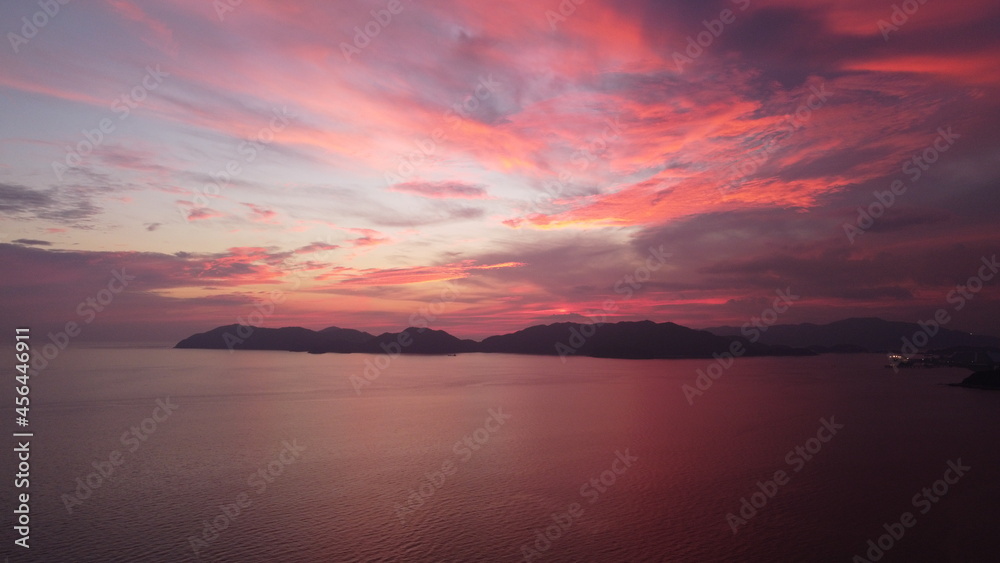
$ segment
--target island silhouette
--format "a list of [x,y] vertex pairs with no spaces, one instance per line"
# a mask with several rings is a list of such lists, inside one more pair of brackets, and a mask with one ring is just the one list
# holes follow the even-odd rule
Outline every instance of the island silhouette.
[[[387,332],[376,335],[363,331],[332,326],[318,331],[300,327],[269,328],[235,324],[222,326],[182,339],[174,348],[187,349],[268,350],[319,353],[455,354],[477,352],[635,359],[708,358],[738,349],[738,356],[798,356],[834,352],[895,352],[923,328],[919,324],[888,321],[876,318],[853,318],[828,324],[777,325],[749,331],[736,327],[719,327],[697,330],[669,322],[631,321],[592,324],[567,322],[533,326],[508,334],[490,336],[480,341],[458,338],[444,331],[423,327],[409,327],[399,332]],[[999,338],[940,328],[928,341],[927,345],[939,348],[977,347],[994,348],[1000,346]]]

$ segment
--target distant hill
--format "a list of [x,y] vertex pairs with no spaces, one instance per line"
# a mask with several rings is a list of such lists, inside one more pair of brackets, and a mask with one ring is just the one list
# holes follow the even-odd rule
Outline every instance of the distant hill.
[[377,353],[387,353],[391,355],[398,353],[423,354],[442,354],[478,351],[478,342],[460,339],[444,331],[410,327],[399,333],[384,333],[364,343],[357,348],[356,352]]
[[581,356],[645,359],[662,358],[707,358],[728,351],[735,340],[740,342],[745,355],[812,355],[810,351],[784,346],[774,346],[758,343],[752,344],[741,336],[720,336],[670,323],[644,321],[594,325],[578,323],[561,323],[533,326],[514,333],[489,337],[480,342],[460,339],[444,331],[410,327],[399,333],[385,333],[375,336],[365,332],[335,327],[317,331],[296,327],[278,329],[229,325],[190,336],[177,344],[175,348],[302,351],[316,353],[370,353],[447,354],[471,352]]
[[[861,351],[878,352],[900,351],[904,337],[912,340],[915,334],[924,331],[917,323],[888,321],[877,318],[851,318],[822,325],[808,323],[792,325],[775,325],[762,332],[759,342],[763,344],[806,348],[819,352],[857,352]],[[976,347],[995,347],[1000,345],[1000,339],[991,336],[975,335],[941,327],[924,348],[945,348],[965,346]],[[719,336],[735,336],[741,334],[741,327],[722,326],[704,329]]]
[[[534,326],[510,334],[488,337],[481,342],[479,351],[490,352],[530,354],[559,354],[557,347],[560,343],[565,347],[560,355],[577,355],[597,357],[642,359],[663,358],[688,358],[711,357],[713,353],[720,353],[728,350],[734,338],[729,336],[717,336],[705,331],[695,330],[672,323],[655,323],[651,321],[607,323],[595,329],[590,325],[576,323],[562,323]],[[743,355],[803,355],[806,351],[751,344],[742,337],[738,337],[748,351]]]
[[370,340],[374,337],[367,332],[333,326],[320,330],[318,333],[334,340],[360,344]]
[[174,348],[300,351],[349,352],[357,351],[358,347],[375,339],[373,335],[361,331],[331,327],[318,331],[298,327],[276,328],[251,327],[234,324],[218,327],[207,332],[195,334],[179,342]]

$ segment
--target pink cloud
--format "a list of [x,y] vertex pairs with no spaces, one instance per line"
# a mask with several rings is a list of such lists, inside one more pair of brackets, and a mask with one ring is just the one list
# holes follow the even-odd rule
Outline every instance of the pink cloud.
[[299,248],[294,251],[297,254],[303,254],[319,252],[338,249],[341,246],[320,242],[315,242]]
[[251,221],[269,224],[278,224],[278,221],[276,221],[277,213],[270,209],[250,203],[241,203],[250,209],[251,213],[249,217]]
[[372,229],[362,228],[349,228],[348,231],[361,235],[359,238],[353,239],[351,242],[357,247],[364,247],[375,246],[388,243],[392,240],[378,231]]
[[208,208],[196,208],[189,211],[186,218],[191,221],[207,220],[225,216],[222,213]]
[[429,198],[444,199],[485,199],[490,197],[484,188],[459,182],[408,182],[391,186],[389,190],[394,192],[411,194]]

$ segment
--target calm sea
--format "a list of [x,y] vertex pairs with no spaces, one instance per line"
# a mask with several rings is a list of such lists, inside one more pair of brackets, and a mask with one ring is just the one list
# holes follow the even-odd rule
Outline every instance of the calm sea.
[[[703,360],[639,361],[473,354],[453,357],[398,357],[387,363],[377,356],[155,349],[74,349],[67,350],[32,381],[30,420],[30,550],[14,546],[15,438],[4,456],[5,555],[12,561],[283,561],[596,561],[600,562],[805,561],[955,561],[995,561],[1000,511],[1000,393],[948,387],[969,373],[955,368],[891,372],[878,355],[830,355],[806,358],[740,358],[691,402],[683,392],[710,363]],[[13,395],[7,390],[1,412],[13,430]]]

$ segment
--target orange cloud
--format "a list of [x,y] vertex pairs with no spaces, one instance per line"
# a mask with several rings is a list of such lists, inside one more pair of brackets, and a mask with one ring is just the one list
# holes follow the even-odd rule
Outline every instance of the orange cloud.
[[358,270],[350,274],[344,274],[338,285],[354,285],[375,286],[398,285],[452,280],[468,277],[475,270],[488,270],[523,266],[523,263],[509,262],[496,264],[478,265],[466,261],[461,263],[438,266],[426,266],[407,268],[396,268],[382,269],[374,268]]

